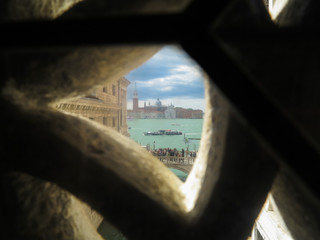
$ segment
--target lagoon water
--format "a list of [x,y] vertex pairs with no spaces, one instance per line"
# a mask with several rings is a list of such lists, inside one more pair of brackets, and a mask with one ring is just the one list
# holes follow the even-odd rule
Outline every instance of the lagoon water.
[[168,168],[183,182],[185,182],[187,177],[188,177],[188,174],[184,172],[173,168]]
[[[186,150],[188,146],[190,150],[199,150],[199,141],[192,140],[188,143],[185,143],[184,139],[184,133],[187,138],[201,138],[202,127],[203,119],[135,119],[133,120],[128,120],[130,138],[137,142],[143,146],[146,146],[148,143],[153,149],[153,142],[155,142],[155,148],[176,148],[180,151],[183,147]],[[128,240],[121,232],[105,219],[98,228],[98,232],[106,239],[115,240]],[[153,131],[157,131],[163,129],[168,129],[181,131],[183,135],[163,136],[144,136],[142,132]],[[187,179],[188,174],[173,168],[169,169],[183,182]]]
[[[147,146],[149,144],[152,149],[165,148],[175,148],[179,150],[183,148],[186,150],[188,147],[190,151],[198,150],[200,141],[198,140],[191,140],[187,143],[185,142],[184,137],[185,136],[188,138],[195,138],[199,139],[201,138],[203,119],[134,119],[127,122],[129,127],[130,138],[138,143],[143,146]],[[149,136],[144,136],[143,133],[145,132],[152,131],[165,130],[168,129],[182,131],[183,135],[177,135],[167,136],[163,135]]]

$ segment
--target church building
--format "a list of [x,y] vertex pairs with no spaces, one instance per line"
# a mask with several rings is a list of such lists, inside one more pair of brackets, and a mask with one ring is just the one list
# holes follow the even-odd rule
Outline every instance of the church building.
[[129,118],[142,119],[155,119],[172,118],[176,118],[174,107],[175,106],[168,106],[162,105],[162,104],[159,98],[156,101],[154,105],[151,105],[149,101],[148,106],[145,101],[143,107],[139,107],[139,99],[136,84],[135,82],[135,88],[134,88],[132,104],[133,108],[132,110],[128,110],[127,114]]
[[132,103],[133,109],[127,111],[128,118],[139,119],[164,119],[187,118],[202,118],[203,114],[202,110],[198,110],[179,108],[175,108],[172,104],[168,106],[164,105],[162,105],[162,103],[158,97],[153,106],[149,101],[148,106],[146,102],[144,102],[144,107],[139,107],[139,98],[136,83],[135,84]]

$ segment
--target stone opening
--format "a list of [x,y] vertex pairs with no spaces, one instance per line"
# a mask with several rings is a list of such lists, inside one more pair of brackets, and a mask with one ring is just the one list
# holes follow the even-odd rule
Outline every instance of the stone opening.
[[272,19],[275,21],[275,20],[281,12],[286,6],[288,4],[289,0],[263,0],[265,5],[268,10],[269,13]]
[[[62,112],[83,118],[88,118],[96,123],[100,124],[99,131],[102,125],[120,133],[125,136],[130,136],[127,118],[144,119],[167,119],[174,120],[178,118],[187,119],[204,119],[204,111],[197,109],[193,109],[188,106],[192,101],[185,95],[181,98],[171,94],[171,99],[165,99],[165,101],[170,101],[172,105],[166,106],[158,99],[154,108],[150,105],[143,108],[139,108],[137,88],[135,83],[133,93],[133,109],[127,111],[127,89],[130,84],[130,75],[134,76],[138,74],[131,72],[117,80],[106,81],[90,88],[95,90],[89,90],[90,95],[84,95],[81,97],[74,97],[70,99],[65,98],[50,105]],[[182,50],[174,46],[168,46],[171,56],[163,61],[170,61],[170,57],[175,59],[179,53],[179,62],[175,62],[173,66],[179,70],[168,69],[169,74],[162,79],[147,79],[146,84],[150,85],[150,82],[154,80],[163,84],[163,79],[167,78],[179,86],[176,86],[172,83],[165,83],[169,85],[160,87],[160,91],[173,88],[178,89],[183,92],[181,86],[186,85],[187,92],[192,94],[192,85],[195,83],[200,92],[196,93],[204,98],[196,105],[203,109],[205,106],[205,99],[201,92],[204,91],[203,83],[208,81],[206,76],[197,64],[190,59]],[[213,108],[209,106],[209,115],[203,120],[206,127],[202,129],[202,122],[197,137],[198,145],[194,144],[194,150],[189,149],[190,142],[183,142],[187,146],[185,152],[183,148],[178,150],[179,155],[168,156],[170,157],[160,155],[155,148],[156,141],[150,141],[154,143],[153,148],[149,146],[142,146],[149,152],[168,167],[179,169],[190,173],[198,155],[202,157],[200,145],[201,137],[202,132],[206,134],[205,139],[210,138],[210,134],[207,134],[211,124],[209,123],[213,113]],[[178,203],[187,215],[192,210],[198,197],[206,167],[206,159],[199,161],[197,169],[188,183],[191,188],[182,186],[181,191],[182,196]],[[185,107],[174,109],[172,96]],[[191,141],[192,135],[189,140],[185,132],[180,141],[185,140]],[[176,113],[167,117],[168,109]],[[169,145],[167,149],[176,150],[177,147]],[[178,76],[169,75],[175,71],[178,72]],[[160,92],[153,93],[149,90],[143,90],[147,93],[156,94]],[[156,59],[164,57],[156,54],[154,56]],[[122,142],[125,149],[127,144],[131,144]],[[208,149],[202,151],[207,155]],[[110,93],[105,90],[112,89]],[[186,199],[188,199],[188,207],[187,207]],[[184,67],[188,70],[183,72]],[[181,156],[183,150],[185,155]],[[147,60],[146,65],[150,65]],[[136,145],[137,151],[140,149]],[[122,174],[127,174],[122,170]],[[175,190],[179,192],[180,188]],[[168,49],[165,53],[168,54]],[[158,146],[160,141],[157,141]],[[209,96],[207,91],[207,97]]]
[[[87,220],[78,222],[78,212],[59,208],[60,215],[50,211],[40,215],[32,213],[30,206],[38,200],[37,196],[43,196],[44,203],[42,209],[53,210],[57,208],[47,208],[45,203],[51,204],[50,197],[52,193],[59,195],[57,202],[61,203],[66,195],[62,189],[68,190],[110,218],[115,225],[133,239],[169,239],[193,239],[201,237],[211,239],[242,239],[247,237],[270,189],[292,235],[297,239],[319,239],[319,224],[318,155],[317,150],[319,145],[318,108],[317,59],[319,48],[311,33],[307,31],[303,38],[288,34],[283,26],[291,26],[297,33],[301,33],[297,25],[312,26],[317,23],[316,11],[318,7],[316,1],[290,1],[276,20],[279,27],[276,33],[265,23],[269,22],[261,1],[246,1],[218,2],[213,9],[197,0],[181,14],[156,18],[147,18],[159,27],[163,20],[170,19],[171,31],[155,32],[148,29],[147,41],[155,43],[154,39],[177,41],[201,64],[210,76],[216,76],[207,83],[210,110],[215,110],[208,123],[204,156],[207,168],[196,168],[204,177],[198,200],[189,217],[185,217],[185,210],[178,203],[186,190],[180,182],[164,169],[161,173],[148,163],[149,158],[134,149],[128,144],[132,159],[143,159],[140,168],[111,161],[124,155],[119,149],[127,141],[114,131],[104,133],[90,121],[80,121],[52,110],[48,105],[58,99],[74,97],[100,82],[87,80],[90,75],[99,76],[103,73],[109,73],[110,81],[120,79],[124,65],[127,70],[134,67],[128,63],[138,64],[145,61],[157,48],[142,49],[137,46],[130,48],[103,48],[89,47],[66,49],[64,45],[58,47],[46,39],[41,46],[50,46],[56,50],[46,53],[28,48],[29,54],[20,50],[30,47],[30,42],[8,44],[1,48],[1,60],[3,68],[1,72],[1,105],[3,110],[1,144],[1,187],[5,197],[1,199],[1,218],[5,239],[16,238],[34,239],[34,235],[47,239],[63,234],[67,237],[76,236],[86,240],[91,233],[98,238]],[[25,1],[10,5],[8,0],[0,3],[8,8],[1,8],[1,19],[33,19],[39,16],[50,19],[63,13],[54,5],[39,5]],[[41,223],[41,215],[56,222],[58,228],[41,229],[28,227],[30,216],[37,216],[35,220]],[[272,35],[267,39],[253,31],[250,40],[244,41],[242,32],[253,22]],[[119,178],[120,166],[126,169],[135,169],[132,175]],[[60,229],[58,224],[67,222],[75,228]],[[7,33],[8,26],[17,29],[17,25],[6,22],[2,32]],[[90,71],[79,75],[82,66],[91,66]],[[131,196],[130,202],[122,199],[122,190]],[[269,118],[258,118],[261,107]],[[127,35],[125,39],[136,43],[137,39]],[[47,181],[55,182],[60,187],[59,191]],[[40,190],[56,189],[58,191],[43,191],[45,195],[39,195]],[[29,24],[39,30],[37,21]],[[103,56],[113,56],[115,61],[107,60]],[[55,1],[63,4],[77,1]],[[150,172],[157,180],[144,174]],[[35,31],[34,36],[40,36],[41,31]],[[282,34],[283,39],[277,38],[277,33]],[[18,221],[22,224],[17,227],[14,223]],[[96,56],[100,57],[97,62],[93,62]],[[167,227],[160,229],[159,223]],[[104,162],[105,157],[109,159],[109,163]],[[89,228],[76,228],[80,225]],[[11,41],[10,34],[5,34]],[[72,202],[71,197],[65,202]],[[116,68],[117,63],[123,67]]]

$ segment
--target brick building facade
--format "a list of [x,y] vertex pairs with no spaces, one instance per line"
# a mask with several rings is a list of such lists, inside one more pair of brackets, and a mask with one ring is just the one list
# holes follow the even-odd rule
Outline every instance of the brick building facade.
[[201,110],[197,110],[181,108],[182,107],[177,107],[175,108],[176,114],[176,118],[180,118],[197,119],[202,119],[203,117],[203,111]]
[[127,122],[127,88],[130,83],[126,78],[123,77],[118,80],[109,83],[103,86],[97,87],[91,94],[81,98],[72,100],[68,100],[60,103],[56,106],[59,110],[72,113],[81,116],[85,117],[109,127],[113,128],[124,135],[129,136]]

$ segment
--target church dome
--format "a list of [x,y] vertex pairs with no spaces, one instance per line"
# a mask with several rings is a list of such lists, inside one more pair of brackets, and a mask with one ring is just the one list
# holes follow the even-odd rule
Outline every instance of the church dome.
[[159,99],[158,97],[157,100],[155,104],[157,106],[161,106],[162,104],[160,100]]

